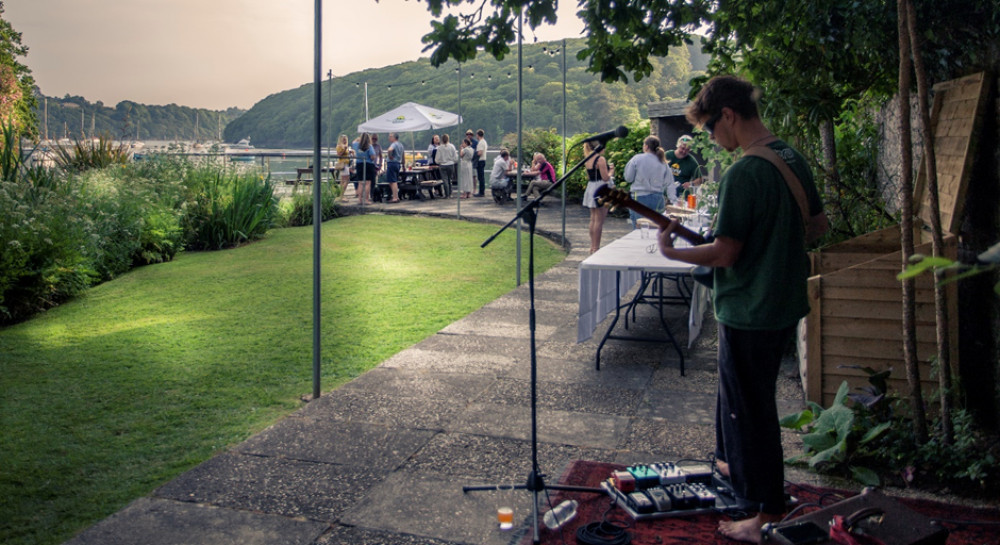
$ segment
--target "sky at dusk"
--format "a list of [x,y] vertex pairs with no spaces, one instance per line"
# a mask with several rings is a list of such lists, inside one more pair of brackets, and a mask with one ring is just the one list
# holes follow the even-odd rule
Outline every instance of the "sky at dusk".
[[[77,95],[112,107],[123,99],[154,105],[170,104],[213,109],[232,107],[247,108],[269,95],[313,81],[314,23],[314,1],[297,0],[6,0],[4,16],[22,36],[22,43],[30,48],[27,56],[18,60],[29,67],[41,91],[49,96]],[[420,39],[430,30],[431,16],[424,3],[413,0],[328,0],[323,3],[323,32],[322,75],[332,70],[334,77],[365,69],[397,64],[430,56]],[[576,1],[560,2],[559,25],[540,27],[533,36],[525,24],[525,42],[580,37],[583,25],[576,15]]]

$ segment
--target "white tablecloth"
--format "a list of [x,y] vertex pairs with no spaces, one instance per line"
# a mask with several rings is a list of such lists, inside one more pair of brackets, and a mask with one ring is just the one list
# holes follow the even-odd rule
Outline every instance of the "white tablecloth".
[[[592,336],[596,328],[620,303],[621,298],[640,280],[642,273],[688,273],[693,265],[684,262],[667,259],[657,249],[656,229],[650,230],[650,239],[641,239],[641,230],[636,229],[594,253],[579,265],[579,293],[578,342],[584,342]],[[704,312],[709,303],[709,289],[693,281],[695,287],[691,302],[688,324],[689,329],[688,346],[692,345],[700,333]],[[616,273],[621,273],[618,293],[616,293]]]

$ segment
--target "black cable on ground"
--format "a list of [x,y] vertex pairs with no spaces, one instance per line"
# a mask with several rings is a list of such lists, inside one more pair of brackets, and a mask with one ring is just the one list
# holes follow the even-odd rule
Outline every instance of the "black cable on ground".
[[619,525],[612,522],[604,521],[592,523],[578,527],[576,534],[577,542],[582,545],[626,545],[631,543],[631,534],[626,531],[627,526]]
[[610,520],[609,515],[618,503],[617,498],[612,498],[608,507],[602,515],[602,521],[590,523],[577,528],[576,535],[577,543],[584,545],[628,545],[633,537],[626,530],[631,527],[628,521],[621,522]]

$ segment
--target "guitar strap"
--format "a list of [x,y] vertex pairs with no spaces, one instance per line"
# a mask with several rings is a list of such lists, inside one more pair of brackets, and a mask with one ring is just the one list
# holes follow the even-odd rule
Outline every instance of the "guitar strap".
[[751,147],[744,151],[744,156],[753,156],[762,158],[773,164],[780,172],[797,203],[801,213],[804,226],[808,227],[810,217],[807,198],[801,182],[785,161],[778,156],[773,150],[765,145],[760,145]]

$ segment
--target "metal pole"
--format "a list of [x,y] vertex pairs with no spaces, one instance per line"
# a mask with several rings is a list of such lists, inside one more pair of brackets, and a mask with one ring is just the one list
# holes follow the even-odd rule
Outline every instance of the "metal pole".
[[[517,65],[517,117],[516,124],[517,128],[518,156],[517,189],[517,195],[516,206],[519,211],[521,207],[521,181],[520,168],[522,149],[522,71],[523,64],[522,53],[522,10],[519,6],[518,21],[518,42]],[[521,234],[522,224],[520,219],[518,219],[516,233],[516,284],[518,287],[521,283]]]
[[[458,75],[458,110],[459,130],[459,134],[462,134],[462,91],[461,84],[462,78],[460,62],[456,70]],[[459,186],[458,194],[458,198],[456,198],[457,208],[457,218],[461,220],[461,191]],[[462,160],[459,156],[458,169],[461,170],[461,164]],[[461,145],[458,146],[460,149]],[[456,172],[456,178],[457,176],[457,171]]]
[[313,399],[319,399],[321,390],[320,376],[321,366],[321,343],[320,282],[321,260],[321,185],[320,180],[321,164],[321,70],[322,0],[315,0],[315,12],[314,89],[314,121],[313,182],[314,193],[313,214],[313,371]]
[[[567,97],[566,93],[567,81],[567,53],[566,51],[567,45],[565,37],[562,42],[562,83],[563,99],[562,148],[562,172],[561,176],[565,176],[566,170],[567,155],[566,150],[567,124]],[[566,241],[566,184],[563,183],[561,189],[562,238],[562,242],[565,247]]]
[[332,80],[332,69],[328,69],[328,100],[331,114],[329,127],[328,128],[328,143],[327,154],[328,166],[331,170],[329,173],[332,182],[333,177],[332,166],[333,168],[332,159],[332,145],[333,123]]

